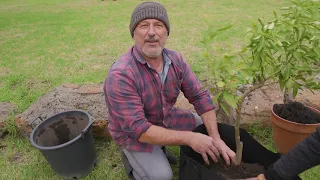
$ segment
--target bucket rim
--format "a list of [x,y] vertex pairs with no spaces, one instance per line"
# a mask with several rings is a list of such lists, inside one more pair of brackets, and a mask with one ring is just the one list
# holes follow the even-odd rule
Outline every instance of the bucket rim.
[[[33,146],[38,149],[41,150],[53,150],[57,149],[62,148],[71,144],[77,141],[82,137],[84,136],[84,135],[88,130],[91,126],[93,122],[92,120],[92,116],[87,112],[79,109],[74,109],[76,110],[69,110],[58,113],[55,114],[44,120],[33,129],[29,139],[32,145]],[[65,143],[54,146],[47,147],[41,146],[35,143],[34,140],[34,136],[37,129],[41,126],[48,120],[56,116],[67,113],[71,113],[69,112],[79,112],[83,113],[88,116],[88,119],[89,121],[87,125],[78,136],[77,136],[71,140]]]

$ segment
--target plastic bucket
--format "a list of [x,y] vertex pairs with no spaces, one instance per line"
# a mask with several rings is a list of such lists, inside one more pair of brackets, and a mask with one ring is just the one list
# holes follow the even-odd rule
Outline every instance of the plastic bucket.
[[79,110],[75,110],[71,111],[67,111],[54,115],[40,123],[32,132],[30,138],[31,144],[40,151],[53,169],[58,175],[65,179],[76,179],[84,176],[91,172],[95,165],[97,158],[92,131],[92,124],[93,122],[91,116],[86,112]]

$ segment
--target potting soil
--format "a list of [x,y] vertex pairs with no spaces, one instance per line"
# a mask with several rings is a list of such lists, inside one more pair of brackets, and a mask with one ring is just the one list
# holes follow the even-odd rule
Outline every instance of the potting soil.
[[213,165],[208,165],[214,170],[212,171],[216,171],[218,175],[219,176],[223,179],[229,180],[232,179],[244,179],[253,177],[257,177],[259,174],[263,174],[265,171],[264,167],[260,165],[255,163],[256,164],[245,163],[241,162],[241,164],[237,166],[233,165],[226,165],[225,162],[220,162],[220,161],[217,163],[210,163]]
[[294,103],[284,104],[275,104],[273,107],[273,111],[279,116],[284,119],[294,122],[305,124],[313,124],[320,123],[320,115],[316,113],[301,103],[297,102],[292,102]]

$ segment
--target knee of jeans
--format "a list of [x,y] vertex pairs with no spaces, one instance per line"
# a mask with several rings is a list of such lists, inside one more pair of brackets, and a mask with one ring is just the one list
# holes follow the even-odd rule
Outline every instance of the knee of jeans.
[[154,171],[153,172],[149,172],[150,179],[159,180],[172,180],[173,178],[173,173],[171,169],[172,168],[163,168],[159,169],[154,169]]

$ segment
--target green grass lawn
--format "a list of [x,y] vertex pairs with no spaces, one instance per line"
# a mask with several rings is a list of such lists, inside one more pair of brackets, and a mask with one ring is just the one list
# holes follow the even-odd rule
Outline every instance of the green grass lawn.
[[[103,82],[109,67],[119,56],[132,46],[133,42],[128,29],[131,13],[135,6],[139,4],[142,0],[103,0],[0,0],[0,102],[10,102],[16,104],[21,112],[25,110],[38,98],[55,87],[65,83],[85,84],[90,83],[94,84]],[[244,33],[254,20],[261,17],[265,20],[271,20],[273,15],[272,11],[277,9],[290,2],[282,0],[243,0],[239,1],[227,0],[214,1],[210,0],[162,0],[168,11],[171,27],[171,31],[168,42],[167,47],[180,51],[191,65],[202,81],[210,77],[208,65],[202,58],[202,47],[200,42],[204,31],[210,26],[218,29],[232,23],[233,28],[223,32],[217,37],[213,46],[217,57],[230,48],[238,48],[244,44]],[[51,169],[39,151],[31,147],[27,139],[23,139],[10,135],[0,141],[0,179],[59,179]],[[125,179],[125,174],[120,162],[120,157],[115,143],[97,140],[96,144],[99,157],[98,167],[84,179]],[[265,128],[255,126],[251,130],[263,144],[271,148],[271,132],[267,131],[262,136],[260,132]],[[316,168],[301,175],[305,179],[320,179],[320,168]],[[177,156],[179,151],[178,147],[170,148]],[[174,166],[174,171],[176,180],[178,167]]]

